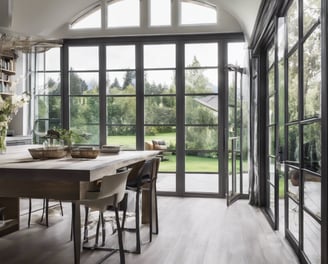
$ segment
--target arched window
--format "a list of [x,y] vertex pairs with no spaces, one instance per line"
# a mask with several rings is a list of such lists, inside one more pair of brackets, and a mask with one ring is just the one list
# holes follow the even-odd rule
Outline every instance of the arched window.
[[180,3],[181,12],[180,13],[180,21],[181,25],[187,25],[208,24],[212,24],[217,23],[217,13],[216,6],[202,1],[194,0],[181,0]]
[[140,26],[140,0],[115,0],[113,1],[109,1],[107,5],[107,18],[108,16],[107,26],[110,28],[125,27],[135,27]]
[[87,9],[83,14],[79,16],[70,24],[70,28],[73,29],[80,29],[97,28],[101,28],[101,9],[100,5],[96,5],[91,8]]

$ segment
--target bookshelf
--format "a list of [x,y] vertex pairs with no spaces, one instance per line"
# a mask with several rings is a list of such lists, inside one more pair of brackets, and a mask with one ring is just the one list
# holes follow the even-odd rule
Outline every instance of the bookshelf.
[[12,81],[13,76],[16,74],[15,67],[16,69],[15,64],[16,56],[13,54],[0,54],[0,93],[10,93],[13,80]]

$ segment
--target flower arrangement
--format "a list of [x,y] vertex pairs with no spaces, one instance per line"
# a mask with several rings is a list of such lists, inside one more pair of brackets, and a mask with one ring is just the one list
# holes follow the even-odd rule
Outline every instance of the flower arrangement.
[[8,125],[12,119],[13,116],[17,114],[19,108],[23,107],[23,105],[29,101],[29,96],[25,93],[23,93],[23,94],[19,96],[15,94],[11,95],[6,94],[5,96],[3,93],[0,97],[0,130],[5,129],[3,128],[8,129]]
[[16,115],[19,109],[19,108],[23,107],[23,105],[29,101],[29,97],[28,94],[24,93],[22,95],[10,94],[0,94],[0,153],[5,152],[6,148],[5,138],[7,133],[8,126],[14,115]]

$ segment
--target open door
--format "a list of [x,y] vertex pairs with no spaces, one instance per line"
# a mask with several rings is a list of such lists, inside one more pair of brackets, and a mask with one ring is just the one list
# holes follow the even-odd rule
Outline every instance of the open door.
[[244,72],[243,68],[232,66],[234,65],[229,65],[228,68],[229,73],[228,76],[229,81],[228,94],[229,101],[228,104],[228,122],[229,126],[228,149],[228,162],[227,193],[226,197],[228,206],[234,202],[241,198],[248,197],[243,195],[243,155],[242,150],[243,136],[243,115],[242,76]]

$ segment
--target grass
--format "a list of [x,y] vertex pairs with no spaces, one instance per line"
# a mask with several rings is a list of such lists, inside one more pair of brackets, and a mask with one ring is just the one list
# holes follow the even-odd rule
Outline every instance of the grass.
[[[185,168],[186,172],[207,172],[218,173],[219,166],[217,158],[201,157],[189,155],[185,157]],[[135,136],[131,135],[132,136],[112,136],[108,137],[107,143],[113,145],[120,145],[124,148],[133,149],[135,148]],[[165,155],[166,160],[161,162],[160,167],[160,171],[167,172],[176,172],[176,156],[171,153],[173,152],[166,152]],[[153,136],[145,136],[145,141],[150,141],[154,139],[160,139],[165,141],[167,145],[175,145],[176,139],[175,141],[176,133],[163,133]],[[244,171],[248,168],[247,161],[243,161],[243,167]],[[231,164],[229,160],[229,168],[231,168]],[[239,166],[237,162],[237,171]]]

